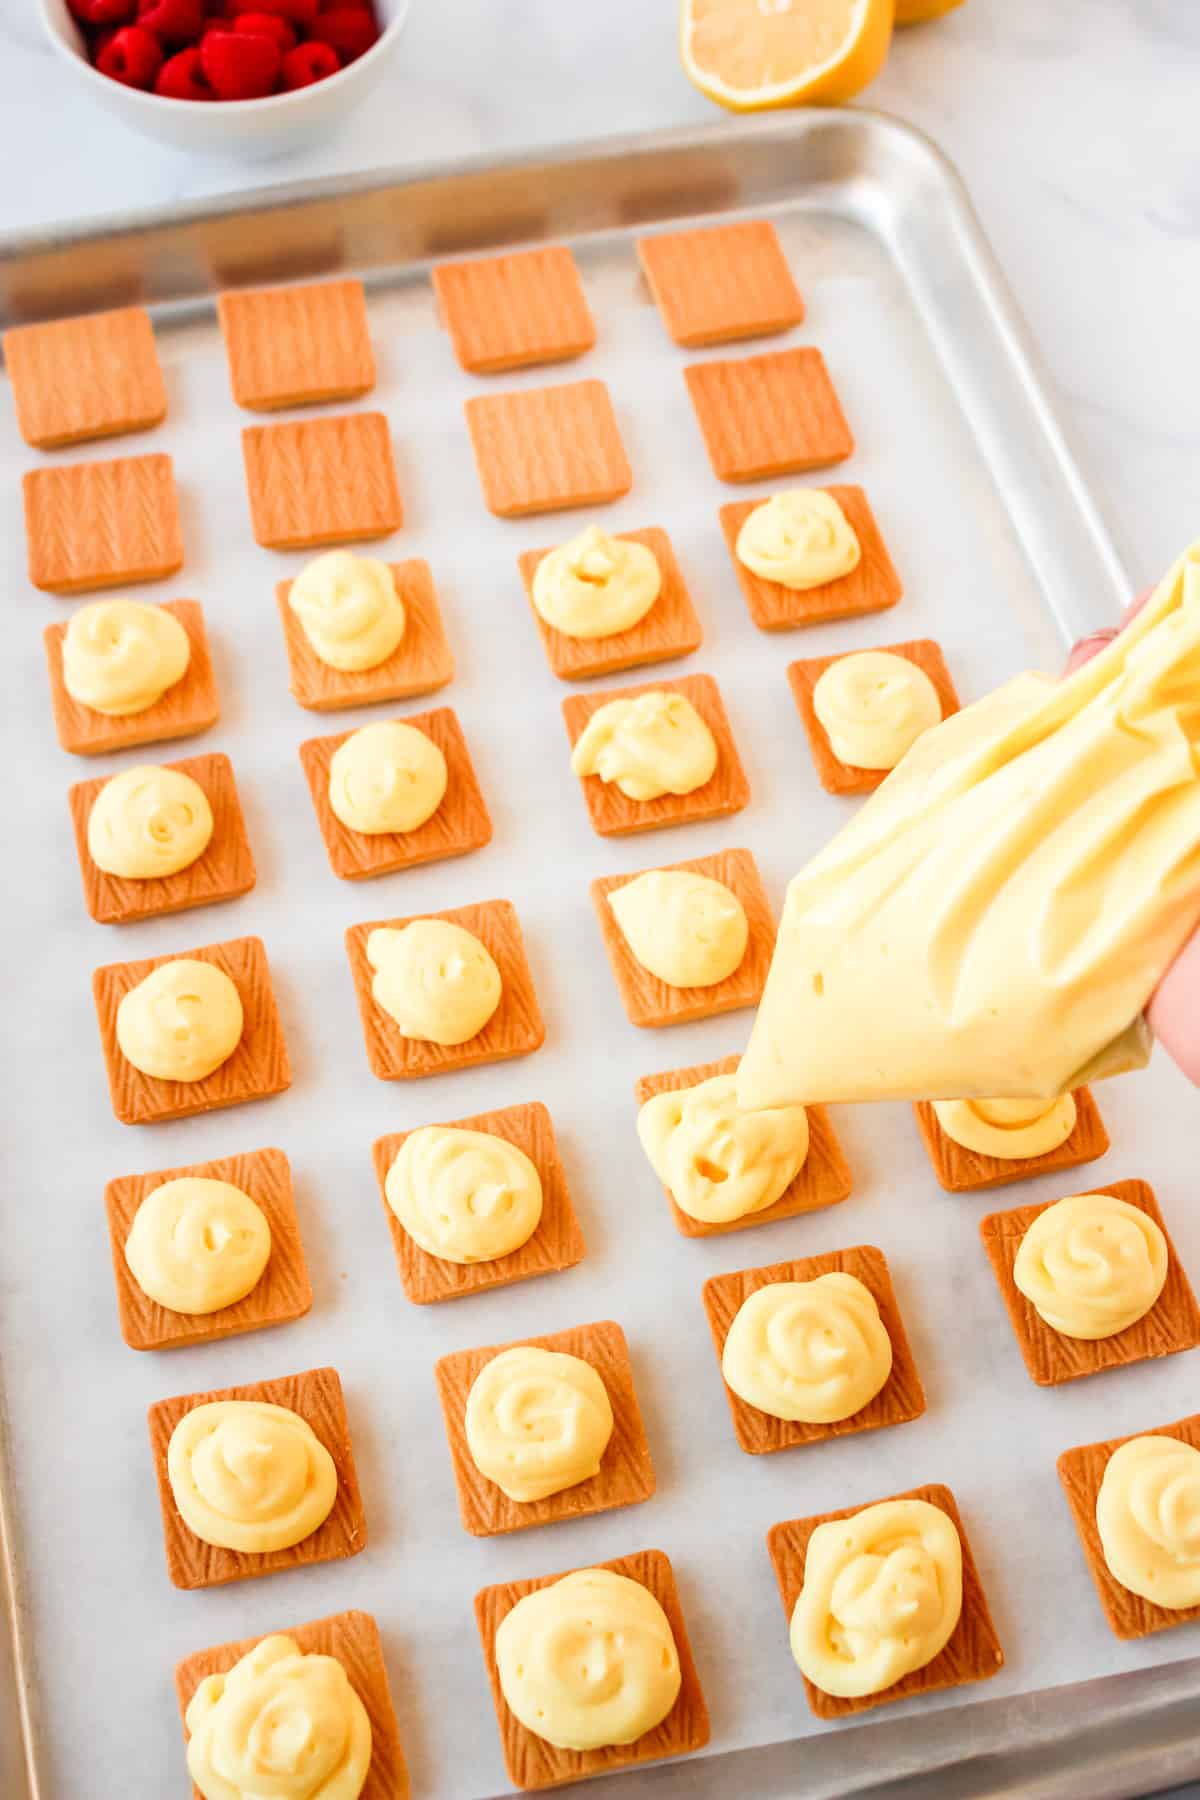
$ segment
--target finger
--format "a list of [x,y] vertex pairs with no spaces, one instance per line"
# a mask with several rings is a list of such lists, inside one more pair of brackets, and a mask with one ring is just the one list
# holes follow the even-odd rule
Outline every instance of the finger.
[[1200,932],[1189,940],[1165,974],[1147,1009],[1147,1018],[1157,1038],[1193,1084],[1200,1086]]
[[1070,675],[1100,652],[1122,631],[1150,599],[1153,589],[1146,589],[1126,609],[1118,626],[1099,629],[1080,640],[1073,646],[1069,654],[1064,675]]

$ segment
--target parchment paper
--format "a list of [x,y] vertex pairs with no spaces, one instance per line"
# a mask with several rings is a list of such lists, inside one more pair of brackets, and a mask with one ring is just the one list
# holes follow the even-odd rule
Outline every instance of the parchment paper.
[[[1120,1645],[1105,1628],[1053,1468],[1064,1446],[1169,1422],[1197,1406],[1194,1354],[1044,1392],[1028,1381],[976,1231],[985,1210],[1078,1190],[1071,1173],[990,1197],[951,1198],[937,1188],[906,1106],[833,1110],[856,1186],[838,1209],[706,1242],[680,1238],[635,1136],[634,1078],[740,1050],[750,1014],[649,1034],[626,1022],[591,913],[589,878],[747,844],[778,907],[786,880],[849,812],[819,788],[783,671],[790,658],[926,635],[939,638],[964,700],[1029,663],[1055,668],[1063,651],[901,279],[873,239],[828,217],[791,213],[779,221],[810,312],[796,339],[823,347],[860,448],[834,478],[864,484],[908,591],[892,614],[776,637],[751,626],[716,520],[729,491],[711,475],[672,346],[639,289],[628,242],[589,245],[582,258],[602,342],[579,366],[496,379],[497,388],[597,374],[609,381],[636,478],[632,494],[602,514],[609,529],[657,524],[670,531],[705,627],[705,647],[684,666],[717,676],[754,792],[743,817],[614,843],[594,837],[569,766],[559,684],[546,668],[515,565],[519,550],[561,541],[583,518],[497,522],[481,505],[460,400],[489,386],[459,372],[423,287],[374,294],[370,306],[384,408],[393,428],[407,523],[378,554],[430,558],[459,667],[454,685],[436,700],[325,718],[292,702],[272,586],[304,561],[254,546],[243,486],[238,427],[214,325],[161,333],[171,416],[157,433],[60,457],[168,448],[175,457],[184,511],[185,571],[140,596],[203,600],[224,711],[216,731],[150,755],[231,754],[260,871],[256,891],[235,903],[116,930],[85,916],[65,798],[69,783],[130,765],[139,752],[83,764],[56,746],[40,634],[75,605],[34,592],[25,577],[18,475],[42,459],[19,441],[7,399],[0,410],[0,498],[6,603],[5,1166],[0,1323],[44,1721],[47,1789],[58,1800],[161,1800],[187,1791],[172,1682],[174,1661],[198,1647],[358,1606],[379,1617],[416,1794],[463,1800],[504,1787],[502,1761],[471,1606],[477,1587],[659,1545],[673,1557],[720,1751],[814,1732],[763,1542],[769,1524],[937,1480],[955,1488],[1009,1659],[997,1681],[909,1705],[915,1733],[925,1712],[965,1702],[1173,1659],[1198,1648],[1196,1627]],[[168,1585],[144,1413],[156,1398],[329,1363],[343,1374],[371,1542],[361,1558],[201,1593]],[[497,1540],[473,1541],[461,1529],[431,1367],[440,1353],[611,1317],[625,1327],[658,1475],[658,1495],[644,1506]],[[920,1422],[756,1460],[737,1449],[699,1296],[708,1274],[863,1242],[885,1250],[930,1402]],[[102,1194],[108,1178],[277,1143],[291,1157],[316,1304],[304,1322],[191,1350],[137,1356],[119,1339]],[[402,1296],[370,1162],[379,1134],[536,1098],[551,1107],[589,1252],[576,1270],[448,1305],[416,1309]],[[265,938],[293,1058],[295,1085],[281,1098],[176,1124],[128,1130],[112,1118],[90,994],[91,970],[105,961],[187,949],[251,931]],[[549,1031],[545,1049],[527,1061],[419,1083],[382,1085],[368,1072],[342,934],[348,923],[504,896],[517,905]],[[443,702],[457,708],[495,821],[494,843],[469,858],[351,886],[330,874],[296,751],[303,738]],[[1140,1175],[1154,1184],[1186,1267],[1200,1276],[1195,1096],[1159,1057],[1150,1072],[1099,1092],[1114,1148],[1086,1181]]]

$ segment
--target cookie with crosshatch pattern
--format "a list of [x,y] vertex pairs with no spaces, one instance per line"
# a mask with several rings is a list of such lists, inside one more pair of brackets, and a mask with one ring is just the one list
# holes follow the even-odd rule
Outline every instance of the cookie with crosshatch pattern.
[[579,778],[591,823],[599,836],[620,836],[672,825],[703,821],[734,814],[750,803],[750,789],[733,736],[732,728],[716,681],[708,675],[695,675],[646,683],[630,688],[604,689],[563,699],[562,709],[572,752],[593,714],[608,703],[652,692],[679,694],[690,703],[708,728],[716,745],[717,760],[713,775],[699,787],[686,794],[666,793],[648,801],[635,800],[624,794],[616,781],[605,781],[593,773]]
[[440,311],[460,366],[473,373],[489,373],[576,358],[595,345],[596,329],[572,252],[566,246],[549,246],[499,255],[437,264],[430,272]]
[[776,938],[774,917],[753,856],[747,849],[735,849],[688,861],[654,866],[667,871],[691,870],[722,883],[732,891],[745,910],[749,931],[745,951],[737,967],[721,981],[706,987],[676,987],[662,980],[639,962],[628,943],[609,902],[609,894],[651,870],[598,878],[591,883],[592,899],[611,966],[627,1016],[635,1026],[654,1027],[683,1023],[758,1004],[762,994]]
[[[545,1029],[525,951],[524,939],[515,909],[507,900],[494,900],[454,909],[362,923],[348,928],[345,939],[358,999],[368,1058],[373,1073],[383,1080],[413,1079],[527,1055],[542,1047]],[[448,1045],[407,1037],[373,997],[374,971],[366,955],[367,940],[377,927],[401,929],[419,918],[443,919],[468,931],[482,942],[499,968],[502,985],[500,1001],[490,1019],[474,1036],[462,1044]]]
[[[258,937],[247,937],[138,961],[114,963],[94,971],[93,992],[114,1113],[123,1124],[141,1124],[169,1121],[274,1095],[291,1085],[291,1069],[264,946]],[[167,1080],[144,1074],[125,1058],[117,1040],[116,1021],[120,1001],[155,969],[183,958],[210,962],[228,976],[238,990],[244,1014],[243,1032],[232,1054],[208,1076],[194,1081]]]
[[542,1189],[542,1211],[537,1228],[526,1242],[505,1255],[486,1261],[460,1264],[436,1257],[415,1243],[387,1200],[385,1181],[409,1131],[390,1133],[373,1144],[373,1161],[401,1281],[408,1299],[418,1306],[453,1299],[572,1267],[584,1257],[586,1245],[572,1204],[566,1174],[559,1155],[551,1115],[543,1103],[532,1102],[441,1123],[445,1128],[483,1132],[509,1142],[530,1159],[537,1171]]
[[[284,1152],[273,1148],[237,1154],[212,1161],[117,1178],[106,1185],[105,1198],[121,1331],[126,1343],[135,1350],[163,1349],[205,1343],[298,1319],[310,1310],[313,1297],[301,1240],[290,1165]],[[186,1177],[227,1182],[245,1192],[263,1212],[271,1233],[270,1257],[256,1285],[243,1298],[208,1314],[182,1314],[160,1304],[141,1289],[125,1257],[125,1246],[139,1207],[149,1194],[163,1184]]]
[[305,741],[298,750],[333,873],[345,880],[364,879],[472,852],[490,843],[493,827],[462,729],[452,708],[440,708],[427,713],[407,715],[400,722],[422,733],[444,754],[447,771],[447,788],[439,805],[427,820],[408,832],[365,833],[351,829],[334,812],[329,796],[330,771],[335,751],[353,735],[353,731]]
[[202,607],[198,601],[186,599],[158,603],[184,628],[189,640],[189,662],[183,676],[142,712],[118,716],[101,713],[71,697],[66,688],[63,672],[63,644],[68,627],[63,622],[47,626],[43,634],[55,725],[60,745],[70,753],[83,756],[97,755],[200,734],[218,722],[220,707]]
[[[410,1786],[393,1705],[378,1627],[372,1615],[359,1611],[347,1611],[303,1624],[282,1626],[277,1629],[292,1639],[301,1653],[333,1657],[341,1664],[366,1711],[371,1731],[371,1759],[358,1800],[408,1800]],[[265,1633],[195,1652],[177,1664],[174,1680],[185,1739],[189,1738],[186,1721],[187,1708],[201,1682],[208,1677],[225,1673],[269,1634]],[[198,1787],[192,1786],[193,1800],[205,1800]]]
[[232,765],[225,755],[211,754],[158,765],[193,779],[206,796],[214,819],[211,839],[203,852],[192,864],[169,875],[143,878],[117,876],[98,867],[88,848],[88,824],[93,807],[108,778],[98,778],[71,786],[68,797],[87,911],[100,923],[121,924],[236,898],[254,888],[256,869],[245,826]]
[[[627,1343],[621,1327],[613,1321],[602,1321],[550,1334],[456,1352],[441,1358],[434,1367],[458,1492],[462,1526],[474,1536],[493,1536],[636,1504],[654,1495],[656,1478],[637,1400]],[[475,1379],[492,1360],[504,1351],[527,1346],[579,1358],[590,1366],[603,1382],[613,1413],[613,1429],[597,1474],[541,1499],[526,1501],[511,1500],[475,1463],[465,1433],[466,1404]]]
[[[844,1718],[895,1701],[988,1679],[998,1673],[1005,1660],[959,1508],[950,1488],[933,1483],[887,1498],[923,1500],[945,1512],[957,1531],[962,1551],[962,1606],[959,1620],[945,1647],[931,1661],[878,1693],[846,1698],[828,1695],[803,1676],[810,1709],[822,1719]],[[873,1501],[859,1505],[777,1524],[767,1533],[767,1543],[788,1625],[803,1584],[807,1546],[818,1525],[852,1518]]]
[[[173,1585],[187,1590],[228,1584],[287,1569],[356,1556],[366,1547],[367,1532],[341,1382],[336,1369],[326,1367],[234,1387],[188,1394],[158,1401],[148,1409],[148,1425],[160,1500],[168,1570]],[[296,1544],[265,1552],[236,1551],[204,1541],[186,1524],[176,1505],[167,1469],[168,1446],[174,1429],[185,1416],[200,1406],[219,1401],[253,1401],[281,1407],[302,1417],[330,1455],[337,1472],[337,1490],[332,1509],[319,1526]]]
[[845,460],[854,451],[854,441],[821,351],[805,346],[734,359],[713,360],[687,366],[683,373],[714,473],[725,482],[739,483],[826,467]]
[[773,224],[764,220],[745,220],[639,238],[636,242],[638,258],[666,329],[674,342],[688,348],[783,332],[804,320],[805,308]]
[[284,550],[314,548],[386,537],[404,522],[388,420],[377,410],[247,427],[242,430],[243,456],[254,536],[261,546]]
[[375,366],[362,282],[348,279],[282,288],[226,291],[217,296],[218,316],[224,340],[233,396],[239,407],[260,411],[360,397],[375,385]]
[[149,313],[137,306],[11,328],[3,334],[3,355],[13,392],[19,427],[27,443],[45,450],[145,430],[161,423],[167,412],[166,392]]
[[500,1583],[483,1589],[476,1595],[475,1612],[489,1677],[506,1768],[513,1785],[524,1790],[541,1790],[704,1748],[710,1737],[709,1715],[689,1642],[673,1569],[669,1558],[659,1550],[646,1550],[594,1565],[640,1583],[654,1596],[666,1615],[678,1654],[681,1680],[678,1696],[662,1722],[630,1743],[581,1752],[558,1748],[525,1727],[509,1709],[500,1684],[495,1655],[496,1633],[503,1619],[519,1600],[575,1571]]
[[160,580],[180,569],[184,554],[172,457],[158,453],[113,459],[47,466],[28,471],[22,478],[29,578],[35,587],[61,596]]
[[465,402],[465,412],[485,505],[499,517],[514,517],[606,503],[626,493],[632,484],[632,474],[606,383],[593,379],[547,387],[473,396]]

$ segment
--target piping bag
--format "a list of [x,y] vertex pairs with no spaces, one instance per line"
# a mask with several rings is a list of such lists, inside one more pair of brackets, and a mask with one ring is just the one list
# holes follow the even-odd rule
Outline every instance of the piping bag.
[[1200,540],[1185,551],[1132,621],[1106,648],[1064,680],[1027,672],[923,734],[860,811],[791,882],[767,984],[738,1077],[738,1105],[748,1108],[844,1101],[1055,1097],[1091,1080],[1145,1066],[1153,1043],[1142,1009],[1200,919]]

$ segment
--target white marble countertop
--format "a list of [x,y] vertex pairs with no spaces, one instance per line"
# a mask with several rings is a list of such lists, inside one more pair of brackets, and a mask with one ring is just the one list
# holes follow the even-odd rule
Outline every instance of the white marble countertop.
[[[1033,329],[1069,430],[1135,576],[1149,581],[1200,527],[1195,465],[1200,439],[1195,387],[1200,251],[1200,7],[1195,0],[971,0],[937,23],[898,33],[885,72],[861,100],[928,131],[958,165]],[[0,226],[9,231],[279,181],[558,143],[574,138],[707,121],[720,115],[685,79],[677,57],[675,0],[416,0],[395,66],[339,136],[265,165],[230,164],[186,156],[145,143],[99,111],[84,108],[44,41],[32,0],[0,0]]]

